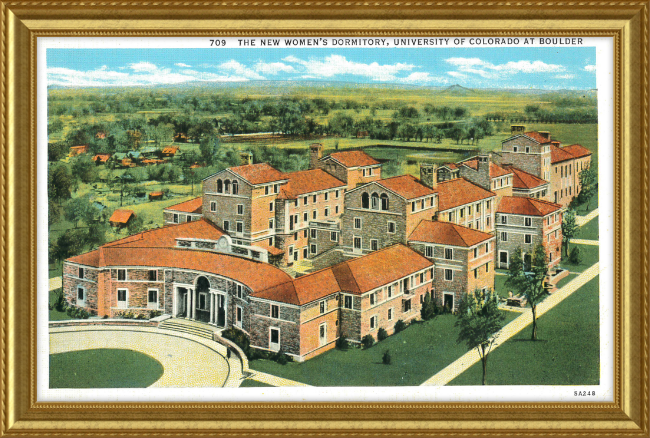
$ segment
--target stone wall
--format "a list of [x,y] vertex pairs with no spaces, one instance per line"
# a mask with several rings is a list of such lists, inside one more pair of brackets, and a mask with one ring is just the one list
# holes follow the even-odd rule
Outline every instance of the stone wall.
[[280,329],[280,351],[290,354],[300,356],[300,309],[295,307],[284,305],[281,303],[273,303],[279,306],[279,319],[271,318],[270,308],[271,304],[265,301],[251,300],[251,328],[250,332],[251,336],[251,346],[267,350],[270,349],[270,329],[271,327]]
[[[64,262],[63,266],[62,287],[65,299],[72,305],[78,306],[77,299],[77,295],[78,287],[83,287],[85,292],[85,303],[83,308],[97,312],[99,311],[98,298],[98,275],[101,270],[68,262]],[[84,271],[84,279],[79,279],[79,270],[80,266]]]

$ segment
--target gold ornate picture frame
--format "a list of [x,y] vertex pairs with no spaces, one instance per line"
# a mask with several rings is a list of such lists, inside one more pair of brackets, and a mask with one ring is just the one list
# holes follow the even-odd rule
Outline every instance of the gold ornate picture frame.
[[[2,373],[2,433],[10,436],[65,435],[349,435],[520,435],[647,436],[649,416],[648,381],[648,228],[649,77],[648,2],[418,2],[329,2],[325,1],[283,2],[228,1],[216,2],[100,2],[3,1],[2,6],[2,32],[0,154],[1,241],[0,314]],[[36,198],[36,40],[43,36],[213,36],[217,31],[219,36],[342,36],[394,35],[417,36],[600,36],[614,39],[614,212],[614,402],[610,403],[221,403],[40,403],[36,396],[36,246]]]

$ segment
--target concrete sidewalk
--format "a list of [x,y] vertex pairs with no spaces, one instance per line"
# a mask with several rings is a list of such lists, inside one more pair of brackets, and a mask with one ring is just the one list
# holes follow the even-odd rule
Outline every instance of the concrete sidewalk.
[[62,277],[54,277],[49,279],[49,291],[62,287]]
[[589,213],[585,216],[580,216],[576,215],[576,223],[578,226],[582,226],[590,221],[594,218],[599,215],[599,210],[597,207],[596,209]]
[[572,239],[571,238],[570,243],[577,244],[590,245],[594,246],[598,246],[599,245],[599,241],[595,240],[579,239]]
[[[589,281],[598,275],[599,271],[599,263],[596,263],[586,270],[563,287],[548,297],[541,303],[537,307],[537,319]],[[424,382],[421,386],[442,386],[447,384],[475,364],[480,361],[480,357],[476,349],[472,349],[448,366]],[[498,347],[523,329],[532,323],[532,311],[529,307],[526,312],[512,321],[501,330],[497,336],[492,351]]]

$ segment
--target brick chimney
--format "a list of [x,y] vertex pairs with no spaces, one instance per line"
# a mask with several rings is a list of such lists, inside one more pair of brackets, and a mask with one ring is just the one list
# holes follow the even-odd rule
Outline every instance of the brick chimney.
[[511,125],[511,134],[516,134],[514,133],[522,132],[522,134],[525,130],[525,126],[523,125]]
[[420,163],[420,179],[421,183],[430,188],[434,190],[437,186],[437,179],[438,181],[437,172],[438,165],[431,163]]
[[248,152],[240,152],[240,155],[241,165],[248,165],[253,164],[253,157],[252,153]]
[[318,168],[318,161],[322,158],[323,154],[323,145],[319,143],[314,143],[310,145],[310,163],[309,168],[314,169]]
[[482,153],[477,156],[477,169],[479,176],[481,186],[486,187],[489,191],[490,187],[490,176],[489,171],[490,167],[491,155],[492,154]]
[[551,136],[549,131],[539,131],[538,133],[545,138],[545,139],[550,140]]

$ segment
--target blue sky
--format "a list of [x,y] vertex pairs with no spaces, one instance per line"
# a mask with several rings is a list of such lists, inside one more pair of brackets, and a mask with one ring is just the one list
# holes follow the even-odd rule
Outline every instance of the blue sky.
[[356,48],[340,49],[329,47],[303,49],[294,48],[244,49],[47,49],[47,85],[76,86],[127,86],[177,84],[198,81],[227,82],[242,82],[254,80],[305,80],[445,86],[459,84],[466,87],[485,88],[588,89],[596,88],[595,48],[591,47],[429,48]]

